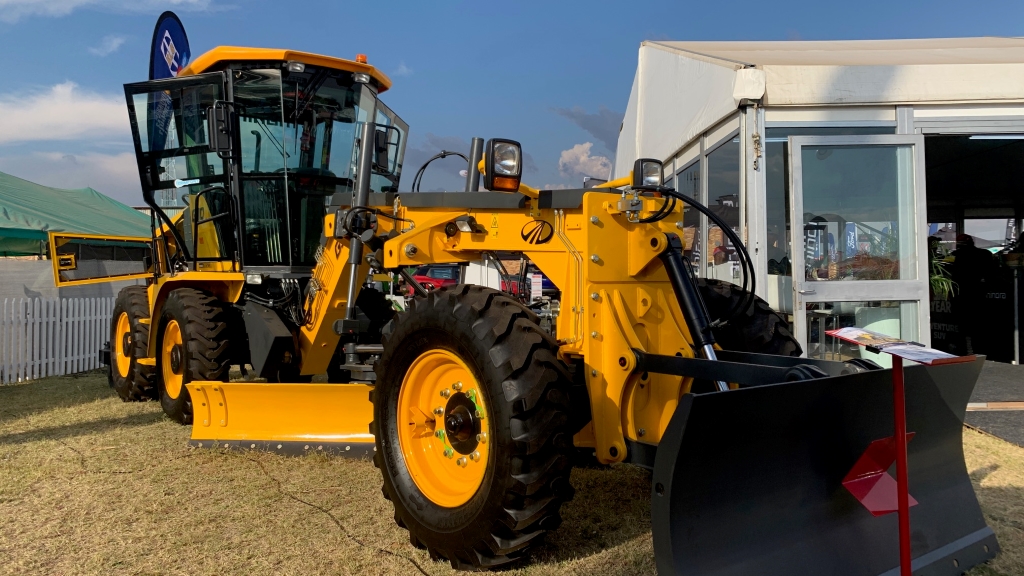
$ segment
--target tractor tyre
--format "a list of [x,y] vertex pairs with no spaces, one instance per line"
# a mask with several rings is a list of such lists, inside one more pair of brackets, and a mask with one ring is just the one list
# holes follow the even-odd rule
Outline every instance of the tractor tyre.
[[[802,348],[791,332],[789,324],[779,313],[773,310],[763,299],[755,296],[753,304],[725,325],[714,328],[713,333],[717,344],[726,350],[789,356],[800,356]],[[723,319],[749,294],[740,287],[722,280],[699,278],[696,283],[711,320]]]
[[157,394],[156,386],[157,372],[156,367],[140,364],[138,359],[147,357],[147,350],[150,325],[142,321],[149,318],[148,298],[146,288],[142,286],[127,286],[120,291],[115,302],[111,320],[111,352],[108,381],[124,402],[155,399]]
[[230,331],[224,306],[214,297],[197,289],[179,288],[169,294],[164,304],[160,324],[158,366],[161,376],[160,399],[165,415],[182,424],[191,424],[193,413],[191,399],[186,384],[193,381],[227,381],[230,367]]
[[375,389],[370,394],[374,403],[375,465],[382,471],[384,496],[392,502],[396,523],[409,531],[412,545],[426,549],[433,559],[447,559],[455,569],[477,570],[499,566],[521,559],[561,522],[559,508],[574,495],[569,479],[574,451],[570,417],[571,373],[557,356],[558,343],[539,327],[537,316],[503,292],[478,286],[462,285],[433,291],[415,301],[410,310],[398,314],[385,330]]

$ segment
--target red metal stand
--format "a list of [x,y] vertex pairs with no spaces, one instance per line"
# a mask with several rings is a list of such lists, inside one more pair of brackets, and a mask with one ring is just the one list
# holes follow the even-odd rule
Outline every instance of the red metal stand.
[[912,562],[910,544],[910,530],[908,474],[907,435],[903,364],[901,356],[891,355],[892,362],[895,439],[897,479],[898,524],[900,559],[900,570],[901,576],[912,576]]

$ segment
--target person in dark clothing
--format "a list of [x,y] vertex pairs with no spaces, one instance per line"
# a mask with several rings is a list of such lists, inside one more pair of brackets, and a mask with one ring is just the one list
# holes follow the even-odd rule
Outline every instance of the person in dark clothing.
[[992,253],[986,250],[976,247],[972,236],[960,233],[957,237],[957,248],[951,253],[954,259],[951,268],[951,275],[958,288],[953,305],[958,320],[957,322],[965,338],[966,354],[974,354],[976,346],[983,340],[984,320],[983,316],[986,281],[993,275],[997,267],[997,261]]

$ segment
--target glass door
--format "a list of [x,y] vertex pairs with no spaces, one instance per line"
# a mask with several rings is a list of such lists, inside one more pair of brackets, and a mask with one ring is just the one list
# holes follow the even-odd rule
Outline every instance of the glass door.
[[924,182],[923,136],[917,135],[877,135],[869,136],[790,136],[791,243],[793,250],[794,328],[807,356],[840,360],[860,356],[887,366],[888,358],[842,344],[824,333],[837,327],[856,326],[928,345],[928,290]]

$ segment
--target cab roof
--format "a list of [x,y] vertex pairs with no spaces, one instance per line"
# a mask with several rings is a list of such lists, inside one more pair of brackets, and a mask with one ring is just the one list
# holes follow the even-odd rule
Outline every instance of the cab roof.
[[282,49],[220,46],[210,50],[196,58],[177,75],[181,77],[200,74],[215,69],[218,64],[230,62],[259,61],[297,61],[309,65],[353,72],[367,73],[376,81],[379,87],[378,92],[382,93],[391,87],[391,80],[374,66],[353,61],[305,52]]

